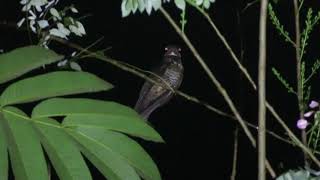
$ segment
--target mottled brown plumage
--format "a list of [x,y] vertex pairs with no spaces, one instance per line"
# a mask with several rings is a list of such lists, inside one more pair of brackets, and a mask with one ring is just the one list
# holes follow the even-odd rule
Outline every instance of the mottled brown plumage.
[[135,110],[146,120],[147,120],[150,114],[157,108],[163,105],[169,101],[173,97],[173,92],[164,86],[159,85],[162,84],[167,83],[172,89],[177,90],[181,84],[183,77],[183,67],[181,61],[180,47],[172,46],[167,46],[165,49],[165,53],[160,67],[154,70],[153,72],[162,79],[160,79],[152,75],[150,77],[161,84],[154,84],[148,81],[145,82],[140,92],[139,98],[135,106]]

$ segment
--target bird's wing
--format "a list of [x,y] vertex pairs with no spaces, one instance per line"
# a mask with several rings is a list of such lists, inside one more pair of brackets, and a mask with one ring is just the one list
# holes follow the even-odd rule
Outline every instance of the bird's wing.
[[146,120],[147,120],[149,116],[154,110],[160,106],[161,106],[169,101],[170,97],[171,98],[173,94],[170,90],[168,90],[160,96],[158,97],[154,100],[150,102],[149,102],[148,106],[146,106],[142,109],[140,109],[140,113],[139,114]]
[[157,85],[146,81],[141,90],[139,98],[135,106],[135,110],[140,113],[150,106],[155,102],[160,106],[164,104],[166,102],[158,101],[166,98],[167,98],[173,95],[173,93],[169,90],[164,87],[160,86],[162,85]]
[[[164,97],[168,97],[172,96],[172,92],[163,87],[159,85],[157,85],[148,81],[146,81],[143,86],[140,92],[139,98],[135,106],[135,110],[139,113],[141,113],[147,109],[145,108],[147,108],[153,104],[153,106],[157,105],[159,105],[154,108],[158,107],[165,103],[165,102],[160,101],[163,99],[167,99]],[[165,73],[165,66],[161,66],[161,67],[153,71],[154,73],[160,77]],[[154,104],[155,101],[156,102],[160,99],[159,103],[158,103]],[[154,78],[152,79],[156,79],[158,78]]]
[[153,84],[148,81],[146,81],[143,86],[141,90],[140,91],[139,98],[137,102],[136,101],[135,110],[138,112],[140,112],[142,108],[146,105],[143,104],[147,104],[143,101],[145,101],[145,97],[147,97],[147,95],[148,95]]

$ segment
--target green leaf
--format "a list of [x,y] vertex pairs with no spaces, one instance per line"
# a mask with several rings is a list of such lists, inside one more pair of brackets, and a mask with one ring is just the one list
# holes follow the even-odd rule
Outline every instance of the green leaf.
[[78,115],[95,114],[111,114],[129,116],[140,117],[137,112],[130,108],[126,106],[119,104],[115,102],[98,100],[93,99],[81,98],[50,98],[52,99],[45,100],[40,103],[33,109],[32,114],[32,118],[50,117],[55,116]]
[[30,102],[46,98],[58,96],[101,91],[111,89],[113,86],[109,83],[108,83],[94,75],[86,72],[77,72],[59,71],[36,76],[37,77],[28,78],[17,82],[11,85],[5,89],[0,98],[0,102],[1,106]]
[[70,115],[65,118],[62,124],[67,127],[76,128],[80,127],[94,129],[107,129],[120,132],[125,133],[148,140],[156,142],[164,142],[160,135],[152,128],[146,123],[140,120],[134,118],[117,116],[109,115]]
[[[123,157],[117,152],[112,149],[108,144],[104,144],[106,138],[105,134],[95,130],[96,129],[89,129],[82,131],[81,129],[77,129],[77,131],[72,130],[68,130],[69,134],[80,144],[81,151],[99,170],[105,177],[109,179],[130,180],[140,180],[140,179],[133,167],[131,167]],[[91,132],[95,136],[90,136],[92,135],[87,131],[93,131]]]
[[135,13],[138,8],[139,4],[138,0],[132,0],[132,12]]
[[184,10],[186,5],[186,4],[185,0],[174,0],[174,1],[176,5],[179,9]]
[[152,4],[151,0],[144,0],[145,6],[145,7],[147,14],[149,14],[150,16],[152,9]]
[[0,179],[6,180],[7,178],[8,180],[8,155],[7,148],[8,144],[7,143],[5,131],[4,122],[3,114],[0,114]]
[[305,170],[301,170],[297,171],[289,170],[289,171],[276,178],[276,180],[309,180],[311,177],[309,172]]
[[199,6],[203,3],[204,0],[196,0],[196,5]]
[[296,93],[293,88],[288,82],[280,73],[276,68],[272,68],[272,71],[273,73],[276,77],[283,85],[287,90],[289,93],[293,93],[296,94]]
[[149,0],[152,1],[152,7],[153,5],[154,10],[158,10],[161,6],[161,0]]
[[210,5],[210,1],[208,0],[204,0],[203,5],[205,9],[209,9]]
[[70,62],[70,68],[76,71],[82,71],[82,69],[80,65],[76,62]]
[[59,116],[68,116],[64,119],[63,124],[65,126],[81,126],[95,128],[103,128],[117,131],[125,133],[142,138],[147,140],[151,140],[157,142],[163,142],[163,140],[159,134],[143,120],[141,118],[135,111],[130,108],[114,102],[80,98],[51,98],[53,99],[46,100],[40,103],[33,109],[32,116],[34,118],[48,117]]
[[34,119],[36,129],[40,136],[40,140],[46,151],[52,164],[61,180],[88,180],[92,179],[90,172],[81,154],[76,145],[70,137],[56,120],[48,118],[42,118],[38,119]]
[[64,56],[56,54],[55,52],[38,46],[25,46],[27,47],[18,48],[12,51],[0,55],[0,84],[8,81],[18,77],[34,69],[42,66],[46,64],[48,64],[59,61],[59,60],[63,59]]
[[110,148],[114,152],[118,153],[122,158],[126,160],[128,164],[135,168],[138,173],[146,180],[161,180],[160,174],[157,167],[151,158],[143,149],[140,145],[125,135],[115,132],[107,130],[99,129],[95,130],[91,130],[86,128],[79,128],[78,131],[94,139],[99,139],[100,143],[101,143],[105,146]]
[[144,0],[138,0],[138,7],[140,12],[143,12],[145,8],[145,5]]
[[126,6],[128,0],[122,0],[121,7],[122,17],[125,17],[129,15],[131,11],[131,9],[127,9]]
[[32,126],[31,121],[28,116],[20,110],[14,107],[7,107],[3,109],[5,121],[4,121],[6,132],[8,139],[8,143],[10,158],[14,174],[16,180],[25,180],[48,179],[47,165],[45,159],[39,139],[35,131]]
[[131,11],[132,11],[133,7],[133,2],[132,1],[134,0],[127,0],[125,6],[126,10]]

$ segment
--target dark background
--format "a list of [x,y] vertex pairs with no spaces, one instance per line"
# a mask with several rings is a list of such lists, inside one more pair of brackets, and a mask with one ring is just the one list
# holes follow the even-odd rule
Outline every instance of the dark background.
[[[160,12],[153,12],[151,16],[138,13],[125,18],[121,18],[120,1],[107,1],[92,0],[88,1],[61,1],[58,6],[74,3],[79,10],[81,14],[92,14],[89,18],[82,20],[88,35],[81,39],[76,37],[71,40],[85,47],[103,36],[105,38],[94,48],[99,49],[111,47],[106,54],[111,57],[145,69],[150,69],[161,60],[166,45],[171,44],[181,45],[185,76],[180,90],[207,102],[224,111],[231,112],[225,102],[186,46]],[[151,115],[150,120],[154,127],[162,136],[165,140],[166,144],[159,144],[138,140],[154,159],[158,166],[164,180],[195,179],[229,179],[232,170],[233,138],[234,131],[238,124],[234,121],[215,114],[201,106],[188,101],[180,97],[175,97],[165,106],[160,108]],[[218,79],[224,86],[247,121],[257,125],[257,94],[244,78],[224,46],[207,22],[201,15],[191,8],[187,6],[187,20],[186,33]],[[217,0],[208,12],[239,58],[242,49],[244,53],[242,61],[256,82],[257,78],[259,2],[242,11],[250,1],[238,0]],[[268,41],[267,98],[290,127],[299,135],[299,131],[295,128],[298,112],[296,97],[288,93],[272,74],[271,67],[276,67],[288,80],[295,88],[295,52],[291,45],[283,41],[269,21],[268,34]],[[116,101],[129,106],[134,105],[144,80],[104,62],[95,60],[79,62],[83,69],[96,74],[115,85],[114,89],[108,92],[84,96]],[[296,148],[267,135],[267,155],[278,175],[290,168],[298,168],[303,166],[303,160],[301,152]],[[257,173],[257,152],[251,145],[244,133],[240,129],[237,171],[237,179],[256,179]],[[26,33],[2,26],[0,30],[0,48],[6,51],[25,45],[29,42]],[[285,28],[294,40],[294,24],[292,1],[281,0],[274,8]],[[21,8],[18,2],[6,0],[0,4],[0,21],[17,22],[23,15],[19,12]],[[306,62],[309,67],[319,56],[319,26],[317,26],[311,36],[311,41],[307,49]],[[306,0],[302,13],[301,22],[303,26],[307,7],[313,7],[314,11],[319,10],[319,2]],[[280,134],[284,134],[283,130],[268,113],[268,128]],[[311,98],[318,100],[319,76],[312,78],[313,88]],[[172,3],[163,5],[178,22],[179,12]],[[97,170],[92,167],[96,179],[103,177]],[[60,47],[58,52],[70,54],[73,50],[64,50]],[[36,72],[44,72],[49,69],[41,69]],[[255,130],[251,129],[255,135]]]

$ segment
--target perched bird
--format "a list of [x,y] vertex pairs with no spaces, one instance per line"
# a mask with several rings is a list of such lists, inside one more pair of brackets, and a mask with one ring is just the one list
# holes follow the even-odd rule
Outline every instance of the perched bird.
[[147,120],[150,114],[157,108],[163,105],[169,101],[173,97],[174,92],[167,88],[168,84],[172,90],[177,90],[181,84],[183,77],[183,71],[184,71],[181,60],[181,55],[180,53],[181,49],[175,46],[170,45],[170,46],[165,47],[165,53],[162,61],[160,67],[157,68],[152,72],[156,75],[152,75],[149,77],[153,79],[157,82],[157,84],[147,81],[144,84],[140,92],[139,98],[135,106],[135,110],[146,120]]

